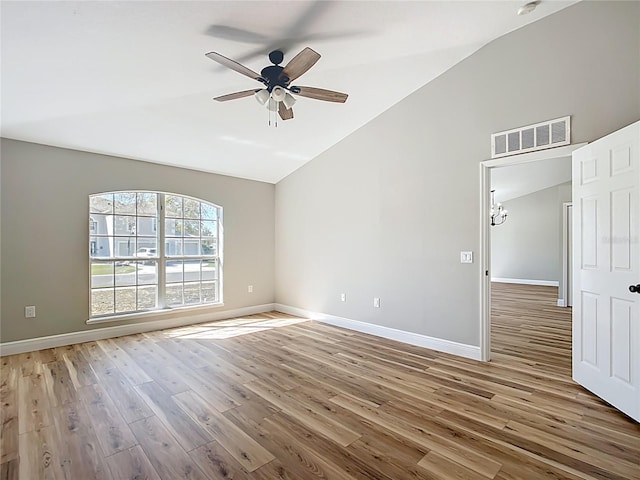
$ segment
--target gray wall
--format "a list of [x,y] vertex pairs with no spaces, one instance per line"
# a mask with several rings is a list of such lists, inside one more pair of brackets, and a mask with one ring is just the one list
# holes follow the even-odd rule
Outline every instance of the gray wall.
[[491,274],[493,278],[535,280],[560,282],[562,275],[562,202],[571,202],[571,184],[567,183],[503,202],[503,206],[508,210],[509,216],[504,224],[491,228]]
[[[490,158],[490,133],[572,114],[572,141],[576,143],[594,140],[640,119],[640,2],[582,2],[494,41],[277,184],[276,189],[276,302],[471,345],[479,345],[480,266],[459,264],[460,250],[478,251],[480,239],[479,210],[479,162]],[[372,308],[373,297],[381,297],[381,309]],[[348,302],[340,302],[339,293],[347,292]]]
[[[224,306],[215,311],[272,303],[274,298],[274,185],[131,160],[2,139],[1,146],[1,226],[2,238],[1,265],[1,338],[2,342],[91,329],[85,322],[89,316],[88,194],[118,190],[150,190],[170,192],[196,197],[224,207],[225,258],[224,271]],[[24,319],[25,305],[36,305],[37,319]],[[247,294],[247,284],[254,284],[254,294]]]

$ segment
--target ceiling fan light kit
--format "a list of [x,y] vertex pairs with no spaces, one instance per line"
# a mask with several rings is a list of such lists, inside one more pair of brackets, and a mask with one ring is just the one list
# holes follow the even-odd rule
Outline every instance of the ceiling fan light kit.
[[262,69],[260,74],[216,52],[208,52],[206,56],[224,66],[264,84],[265,88],[257,90],[247,90],[217,97],[213,99],[221,102],[254,95],[257,101],[273,112],[277,111],[280,117],[284,120],[293,119],[292,107],[297,100],[292,94],[298,95],[318,100],[339,103],[343,103],[348,99],[348,94],[312,87],[291,86],[290,83],[308,71],[320,58],[320,54],[307,47],[291,59],[285,67],[280,66],[284,58],[283,51],[275,50],[268,55],[272,64]]
[[270,96],[269,92],[265,89],[262,89],[257,91],[254,95],[257,100],[261,105],[265,105],[268,100],[269,100]]
[[267,106],[268,110],[272,112],[276,112],[278,109],[278,102],[272,98],[271,97],[268,101]]

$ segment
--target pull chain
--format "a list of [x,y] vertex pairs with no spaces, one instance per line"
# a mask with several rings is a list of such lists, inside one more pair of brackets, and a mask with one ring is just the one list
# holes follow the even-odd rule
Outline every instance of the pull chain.
[[279,113],[278,115],[279,107],[279,102],[276,102],[276,109],[273,113],[270,108],[267,108],[268,114],[268,126],[271,126],[271,120],[272,112],[275,117],[274,123],[274,127],[277,128],[278,126],[278,119]]
[[268,126],[271,126],[272,122],[271,120],[272,114],[275,116],[274,125],[275,129],[276,128],[278,127],[279,107],[279,103],[281,102],[275,102],[276,106],[275,110],[272,113],[271,108],[268,108],[270,105],[269,103],[267,109],[268,113]]

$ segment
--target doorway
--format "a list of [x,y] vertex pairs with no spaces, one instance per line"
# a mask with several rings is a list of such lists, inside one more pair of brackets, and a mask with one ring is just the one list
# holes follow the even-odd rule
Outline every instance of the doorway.
[[585,144],[579,144],[555,148],[546,150],[486,161],[480,164],[481,194],[481,237],[480,260],[482,278],[481,283],[480,340],[480,356],[483,361],[489,361],[491,357],[491,275],[492,271],[491,264],[491,240],[490,229],[495,227],[490,227],[491,177],[492,169],[521,165],[548,160],[566,158],[570,158],[573,151]]

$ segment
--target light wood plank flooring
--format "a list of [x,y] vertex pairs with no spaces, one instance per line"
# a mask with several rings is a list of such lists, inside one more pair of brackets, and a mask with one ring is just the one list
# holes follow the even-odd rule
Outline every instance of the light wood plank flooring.
[[81,344],[2,358],[2,387],[1,479],[167,479],[297,479],[362,479],[385,480],[418,479],[640,479],[640,426],[571,381],[570,336],[570,310],[555,307],[556,288],[493,285],[493,362],[480,363],[276,313]]

